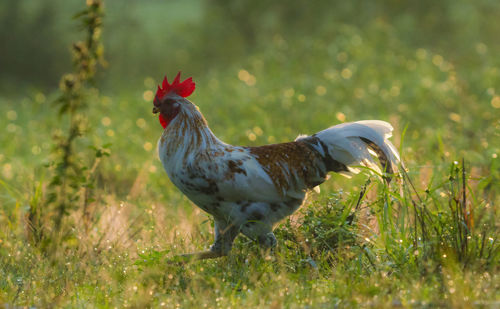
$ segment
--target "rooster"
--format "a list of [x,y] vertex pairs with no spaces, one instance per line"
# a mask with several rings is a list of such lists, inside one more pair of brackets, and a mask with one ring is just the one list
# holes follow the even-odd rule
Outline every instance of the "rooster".
[[215,241],[208,251],[185,255],[199,259],[220,257],[228,254],[236,237],[240,233],[257,242],[264,248],[273,248],[278,243],[272,231],[274,225],[297,210],[303,202],[308,192],[325,181],[328,173],[332,171],[347,176],[360,171],[360,167],[364,166],[380,173],[380,169],[373,159],[377,157],[384,171],[391,174],[397,171],[399,160],[398,152],[388,139],[393,129],[389,123],[377,120],[360,121],[333,126],[310,136],[300,136],[292,142],[254,147],[232,146],[221,141],[214,135],[197,106],[187,99],[195,89],[195,83],[189,78],[180,83],[180,71],[171,84],[165,78],[154,99],[153,114],[159,113],[159,120],[164,130],[158,144],[159,157],[170,179],[193,203],[214,217]]

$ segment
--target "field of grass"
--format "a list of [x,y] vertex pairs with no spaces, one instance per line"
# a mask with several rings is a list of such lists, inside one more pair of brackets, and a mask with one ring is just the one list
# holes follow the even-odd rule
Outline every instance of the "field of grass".
[[[235,19],[221,18],[229,9],[215,0],[210,8],[202,1],[163,3],[149,1],[128,19],[146,22],[120,29],[120,7],[115,1],[110,3],[102,30],[108,67],[85,92],[86,107],[81,110],[88,122],[86,133],[75,142],[74,160],[84,167],[79,185],[61,224],[63,235],[35,238],[30,214],[38,208],[37,222],[49,234],[56,229],[50,198],[58,152],[53,136],[68,132],[69,117],[59,115],[55,103],[61,90],[26,87],[0,95],[0,235],[0,305],[39,307],[96,307],[239,308],[424,307],[500,307],[500,158],[500,44],[496,37],[500,21],[500,7],[493,1],[444,1],[429,11],[388,0],[365,7],[361,1],[331,7],[323,2],[325,16],[298,1],[273,6],[262,15],[264,2],[234,1]],[[366,119],[382,119],[395,126],[392,140],[399,150],[408,170],[388,186],[366,172],[349,179],[334,174],[294,215],[276,227],[278,246],[274,252],[263,252],[251,241],[239,235],[229,257],[180,265],[167,263],[174,255],[206,249],[213,242],[212,219],[183,196],[169,180],[156,155],[156,144],[162,128],[151,112],[153,94],[164,73],[173,76],[179,70],[194,79],[198,86],[190,99],[199,106],[214,133],[225,142],[237,145],[259,145],[293,140],[299,134],[310,134],[338,123]],[[127,35],[137,39],[146,50],[122,44]],[[96,157],[92,147],[103,148],[109,156]],[[292,19],[294,6],[305,15]],[[154,33],[168,28],[172,36]],[[256,30],[252,38],[245,34],[248,28]],[[146,39],[158,38],[147,46]]]

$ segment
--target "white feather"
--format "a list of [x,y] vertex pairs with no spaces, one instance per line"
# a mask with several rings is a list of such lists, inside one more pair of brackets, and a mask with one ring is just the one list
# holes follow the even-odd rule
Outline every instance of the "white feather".
[[361,138],[366,139],[374,143],[386,156],[393,170],[396,171],[399,160],[399,156],[397,151],[388,138],[392,136],[392,127],[389,123],[378,120],[368,120],[341,124],[319,132],[315,135],[327,146],[330,156],[335,160],[347,166],[351,173],[359,173],[360,169],[355,166],[364,166],[372,169],[378,173],[382,171],[373,159],[373,155],[376,155]]

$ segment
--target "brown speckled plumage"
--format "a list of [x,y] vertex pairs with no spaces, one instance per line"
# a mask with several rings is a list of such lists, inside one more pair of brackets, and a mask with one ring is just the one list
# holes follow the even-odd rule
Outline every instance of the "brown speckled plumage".
[[290,186],[294,185],[293,181],[296,177],[291,177],[293,173],[300,179],[304,180],[307,189],[310,189],[318,185],[318,178],[324,178],[327,171],[320,168],[323,159],[318,152],[305,142],[301,141],[267,145],[258,147],[250,147],[246,149],[254,156],[271,178],[275,186],[282,191],[288,190]]

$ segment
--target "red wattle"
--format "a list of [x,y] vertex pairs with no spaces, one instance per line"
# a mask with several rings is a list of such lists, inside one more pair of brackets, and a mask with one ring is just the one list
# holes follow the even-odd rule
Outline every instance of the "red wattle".
[[167,118],[166,120],[160,112],[159,119],[160,123],[164,129],[168,126],[169,122],[168,120],[167,122]]

